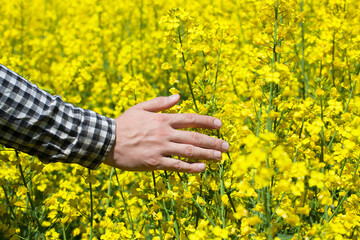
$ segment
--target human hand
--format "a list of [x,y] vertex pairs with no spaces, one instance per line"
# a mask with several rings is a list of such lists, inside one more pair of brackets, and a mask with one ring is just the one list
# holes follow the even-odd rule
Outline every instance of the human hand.
[[168,157],[172,155],[179,156],[191,159],[214,160],[221,160],[221,152],[225,152],[229,150],[229,145],[226,141],[195,132],[176,130],[176,129],[193,127],[200,128],[217,129],[221,127],[221,121],[213,117],[187,113],[185,114],[167,114],[158,112],[173,107],[181,97],[177,94],[169,97],[158,97],[153,99],[136,105],[126,111],[116,119],[116,138],[113,146],[105,160],[104,163],[111,166],[125,170],[138,171],[165,170],[193,173],[204,171],[207,166],[203,163],[195,163],[182,161]]

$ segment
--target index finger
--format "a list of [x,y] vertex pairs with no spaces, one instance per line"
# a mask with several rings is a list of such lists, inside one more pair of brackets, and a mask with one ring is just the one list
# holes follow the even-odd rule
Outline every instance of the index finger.
[[221,127],[222,124],[220,120],[214,117],[196,114],[190,113],[184,113],[182,114],[169,114],[170,116],[170,124],[172,127],[176,129],[193,127],[196,128],[217,129]]

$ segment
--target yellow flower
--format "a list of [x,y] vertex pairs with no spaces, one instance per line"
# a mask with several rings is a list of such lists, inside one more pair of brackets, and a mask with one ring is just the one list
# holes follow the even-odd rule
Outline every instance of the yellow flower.
[[278,72],[270,72],[266,74],[265,77],[265,81],[270,83],[271,82],[275,82],[273,83],[279,84],[280,82],[280,73]]
[[191,199],[193,196],[190,192],[186,191],[184,193],[184,197],[187,199]]
[[319,201],[321,205],[328,205],[328,206],[332,204],[332,200],[330,192],[327,190],[323,190],[325,191],[320,192],[318,198],[321,201]]
[[23,195],[27,195],[25,194],[29,191],[28,190],[26,187],[22,186],[20,186],[17,191],[17,193],[19,196]]
[[308,205],[303,206],[305,207],[297,207],[296,209],[296,213],[298,214],[302,214],[308,216],[309,216],[311,209]]
[[160,211],[156,213],[155,212],[152,214],[155,221],[161,221],[163,218],[162,212]]
[[192,70],[192,66],[193,62],[191,60],[187,60],[189,61],[186,61],[185,66],[186,67],[184,67],[186,71],[190,72]]
[[170,89],[169,88],[169,92],[174,95],[174,94],[178,94],[181,92],[179,90],[173,87]]
[[227,239],[228,237],[229,232],[228,231],[227,229],[222,229],[221,227],[217,226],[215,226],[212,231],[215,236]]
[[170,77],[169,83],[173,85],[173,84],[178,83],[179,83],[179,79],[178,81],[175,77],[172,77],[174,76]]
[[319,87],[316,91],[316,96],[320,97],[324,95],[325,92],[320,88]]
[[258,215],[254,215],[254,216],[248,218],[247,220],[249,225],[254,226],[262,222]]
[[208,238],[206,238],[207,234],[206,231],[202,230],[196,230],[195,232],[189,235],[189,240],[204,240]]
[[161,69],[166,70],[172,69],[173,68],[172,65],[171,65],[167,62],[166,62],[161,65]]
[[324,185],[324,181],[325,177],[323,173],[315,171],[312,171],[310,175],[310,178],[309,183],[310,187],[315,186],[319,188],[320,189],[322,189]]

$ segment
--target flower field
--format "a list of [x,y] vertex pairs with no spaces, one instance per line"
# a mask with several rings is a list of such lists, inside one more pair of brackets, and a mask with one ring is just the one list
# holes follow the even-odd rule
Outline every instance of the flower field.
[[206,171],[197,175],[165,171],[141,172],[128,172],[102,165],[99,169],[91,171],[78,165],[58,163],[44,165],[35,157],[0,145],[0,239],[152,239],[156,240],[183,239],[195,240],[210,239],[358,239],[360,235],[360,94],[360,2],[355,0],[130,0],[0,0],[0,62],[52,94],[59,95],[66,101],[109,117],[115,118],[133,105],[156,97],[180,93],[180,103],[167,111],[174,113],[195,113],[214,116],[222,120],[221,130],[195,130],[230,142],[230,151],[222,156],[222,162],[208,162]]

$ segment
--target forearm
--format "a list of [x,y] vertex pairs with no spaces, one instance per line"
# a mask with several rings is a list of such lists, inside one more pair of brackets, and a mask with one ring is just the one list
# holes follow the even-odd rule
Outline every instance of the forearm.
[[115,120],[102,116],[90,110],[81,109],[63,101],[59,96],[53,96],[39,88],[25,79],[0,64],[0,143],[5,145],[39,157],[44,163],[57,162],[77,163],[81,165],[92,169],[97,168],[109,151],[115,139]]

